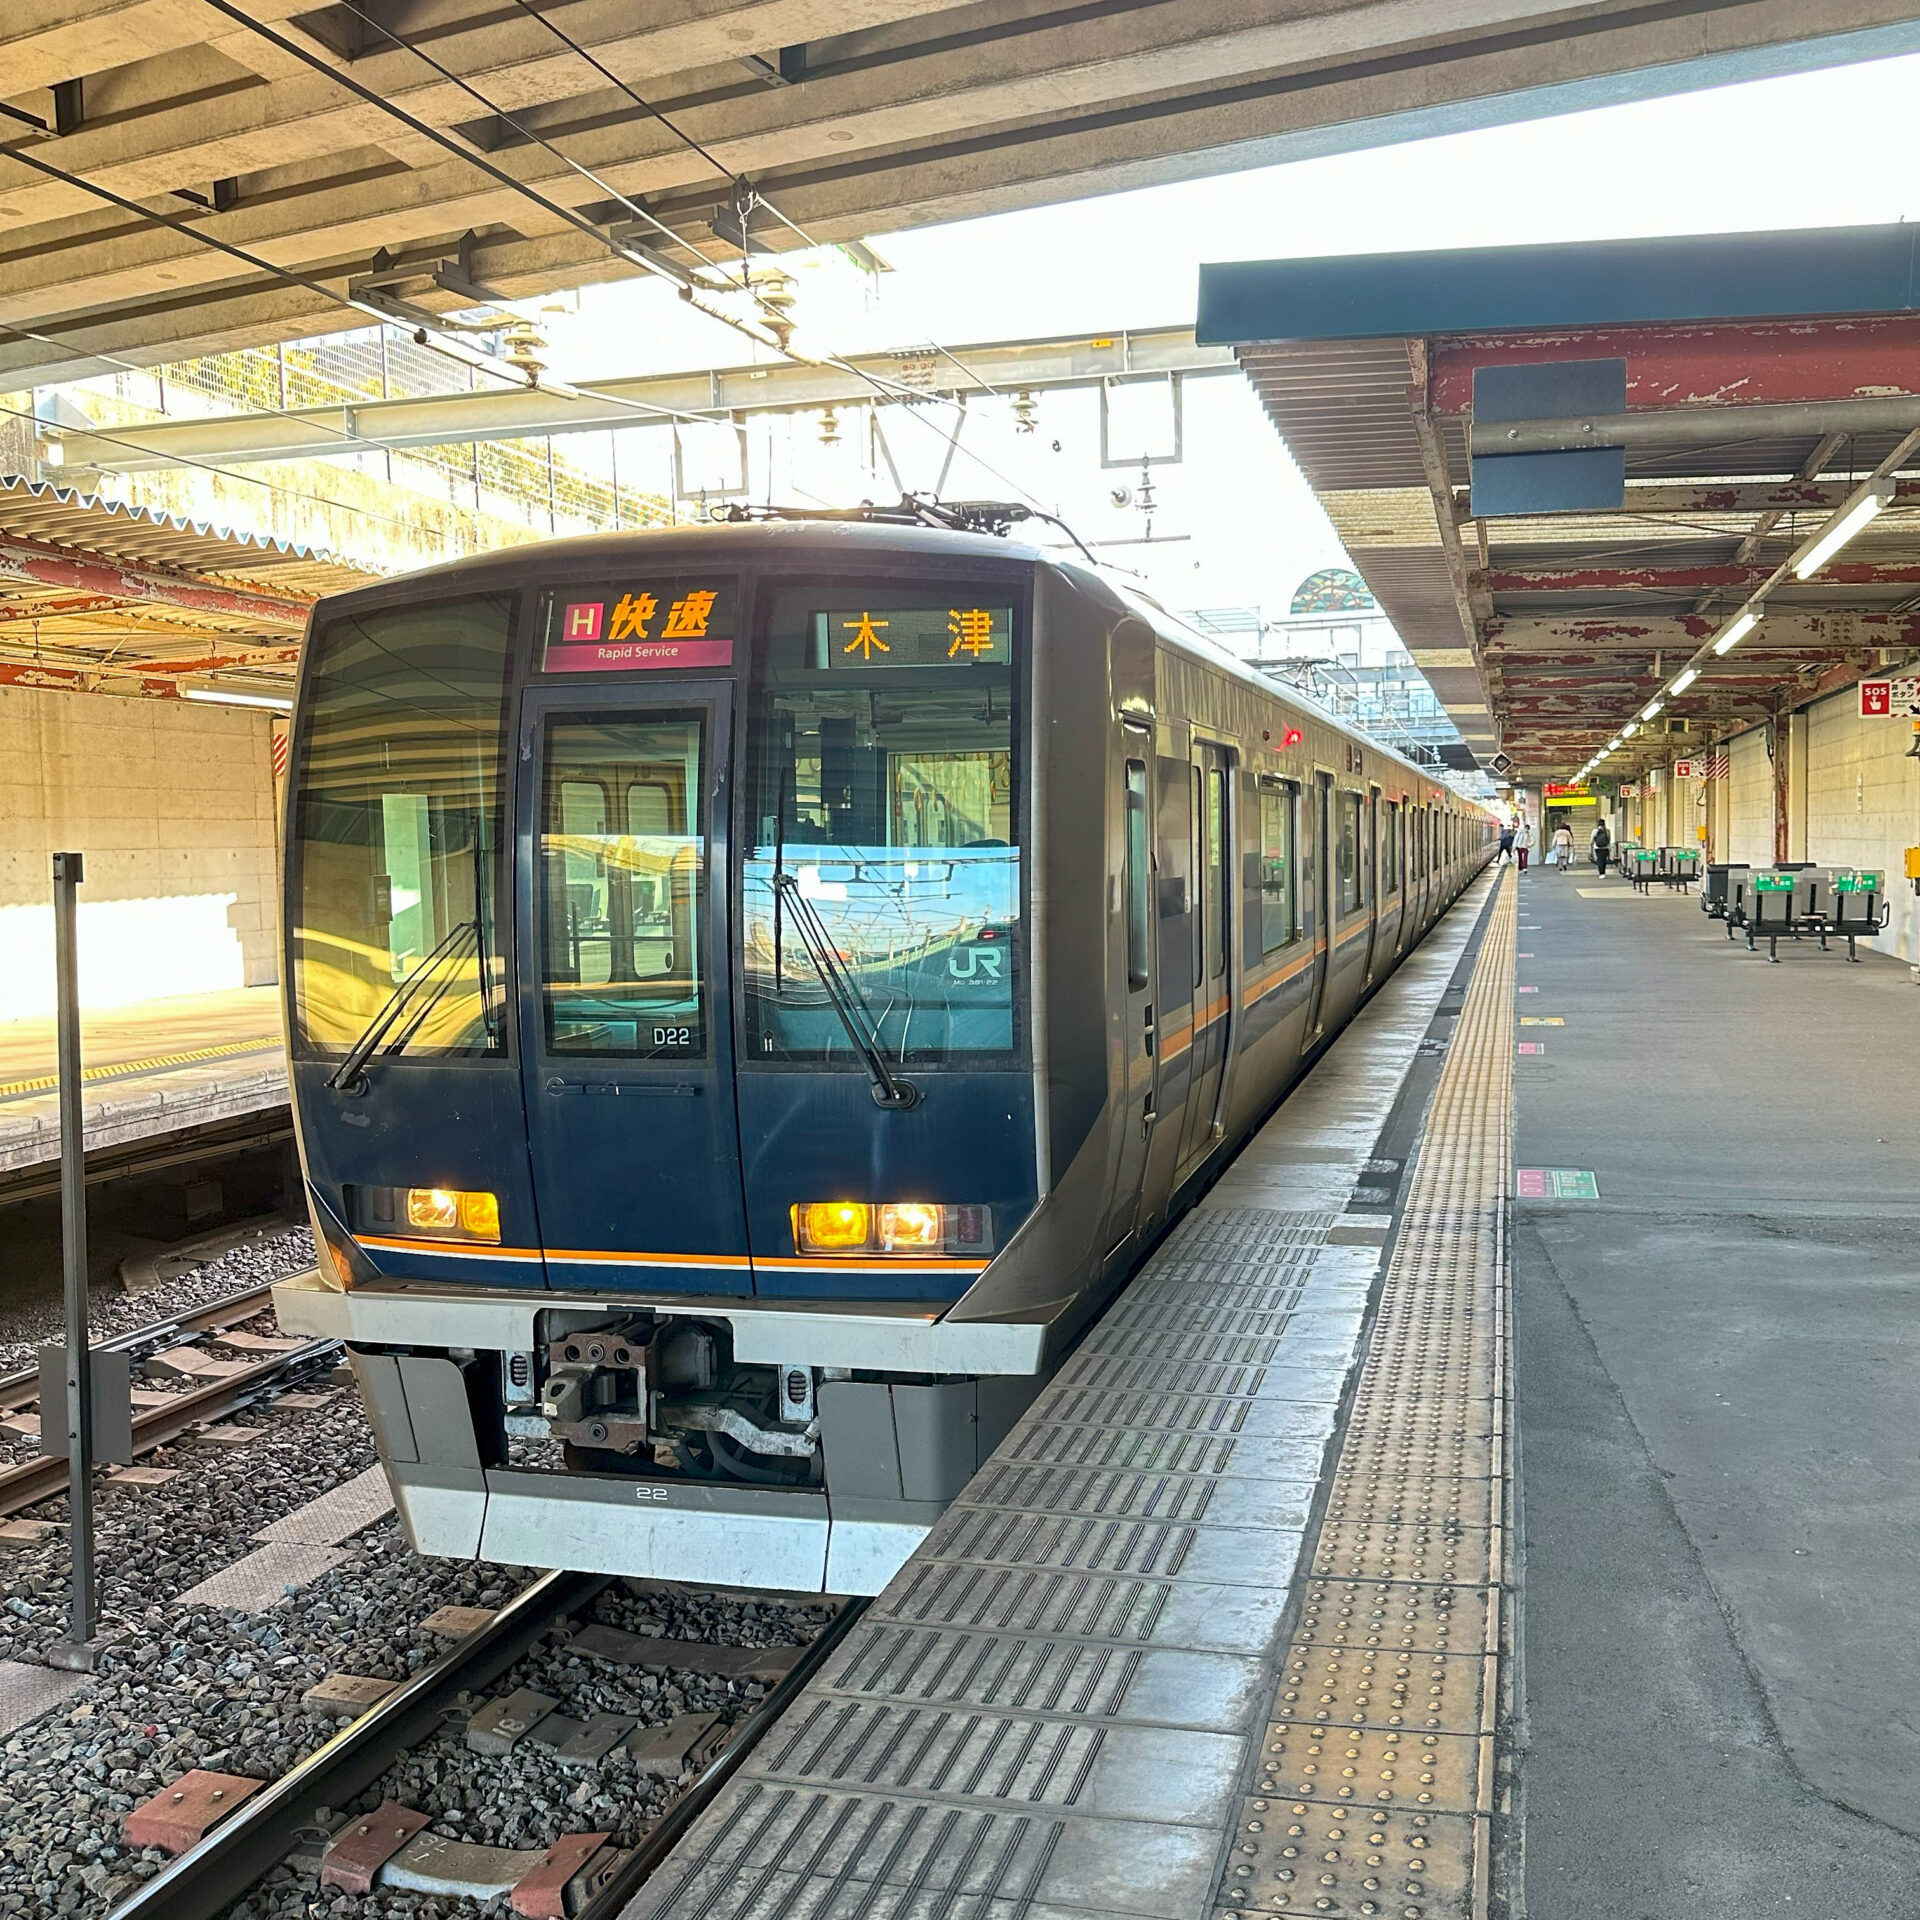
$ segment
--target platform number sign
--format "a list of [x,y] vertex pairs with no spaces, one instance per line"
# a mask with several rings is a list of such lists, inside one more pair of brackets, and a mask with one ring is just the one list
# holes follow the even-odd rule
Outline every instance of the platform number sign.
[[1920,717],[1920,678],[1877,678],[1859,682],[1859,713],[1862,718],[1887,717]]

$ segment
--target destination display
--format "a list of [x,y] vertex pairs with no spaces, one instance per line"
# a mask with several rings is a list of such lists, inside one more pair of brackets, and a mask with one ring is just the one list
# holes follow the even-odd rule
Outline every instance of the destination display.
[[941,606],[824,609],[813,614],[813,667],[828,670],[875,667],[967,667],[1011,662],[1013,617],[1012,607]]
[[590,593],[563,589],[547,595],[540,669],[547,674],[725,667],[732,663],[739,596],[734,582],[688,576],[646,580]]

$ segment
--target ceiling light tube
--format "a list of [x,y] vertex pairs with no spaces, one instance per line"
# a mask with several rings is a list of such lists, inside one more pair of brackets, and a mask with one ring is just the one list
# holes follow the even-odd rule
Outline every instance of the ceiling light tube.
[[1863,483],[1807,542],[1793,554],[1790,564],[1796,578],[1804,581],[1820,570],[1836,553],[1862,531],[1894,499],[1895,483],[1891,476],[1880,476]]
[[183,697],[191,701],[252,707],[287,712],[292,710],[293,702],[290,698],[206,688],[189,688],[183,690]]
[[1640,712],[1639,719],[1643,722],[1649,722],[1657,716],[1663,709],[1664,701],[1657,698],[1652,701]]
[[1764,603],[1752,602],[1741,609],[1714,640],[1712,650],[1716,656],[1724,656],[1756,627],[1764,615]]
[[1690,666],[1677,676],[1670,686],[1669,693],[1675,697],[1684,693],[1699,679],[1699,668]]
[[1636,720],[1623,727],[1622,738],[1631,738],[1639,729],[1640,723]]

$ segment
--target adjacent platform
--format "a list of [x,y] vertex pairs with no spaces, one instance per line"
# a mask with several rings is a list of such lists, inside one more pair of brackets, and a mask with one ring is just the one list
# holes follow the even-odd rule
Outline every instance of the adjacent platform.
[[1521,881],[1520,992],[1521,1040],[1545,1045],[1516,1062],[1515,1366],[1524,1530],[1524,1696],[1515,1738],[1528,1910],[1541,1920],[1752,1920],[1757,1914],[1910,1920],[1920,1907],[1920,1647],[1910,1624],[1920,1560],[1920,1197],[1915,1184],[1914,1088],[1920,1087],[1920,993],[1903,962],[1783,942],[1778,967],[1728,941],[1690,894],[1641,896],[1587,871]]
[[[124,1161],[155,1140],[204,1132],[255,1116],[284,1118],[288,1092],[279,987],[262,987],[158,1001],[86,1016],[82,1030],[88,1155]],[[0,1185],[14,1198],[57,1164],[59,1145],[54,1027],[51,1019],[0,1023]]]
[[[1500,1268],[1511,1044],[1512,909],[1482,882],[1390,982],[1102,1320],[810,1688],[628,1911],[631,1920],[839,1920],[839,1916],[1197,1920],[1213,1911],[1464,1916],[1486,1874],[1504,1469]],[[1407,1164],[1430,1097],[1435,1146]],[[1374,1306],[1371,1356],[1356,1388],[1353,1368]],[[1403,1218],[1383,1286],[1381,1254]]]

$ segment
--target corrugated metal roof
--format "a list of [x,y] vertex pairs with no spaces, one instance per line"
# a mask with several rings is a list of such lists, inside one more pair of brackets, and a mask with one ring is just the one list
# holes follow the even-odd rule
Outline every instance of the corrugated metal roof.
[[378,576],[337,554],[16,476],[0,476],[0,531],[66,548],[101,555],[125,564],[155,566],[309,595],[340,590]]

